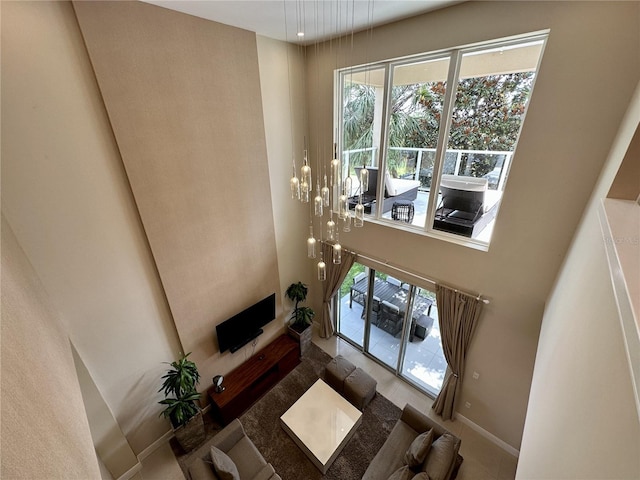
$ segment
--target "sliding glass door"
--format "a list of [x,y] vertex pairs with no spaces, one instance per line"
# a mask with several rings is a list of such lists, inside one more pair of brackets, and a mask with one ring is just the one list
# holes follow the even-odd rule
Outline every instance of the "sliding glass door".
[[394,277],[384,272],[370,269],[361,264],[355,263],[342,285],[339,294],[336,331],[342,337],[357,347],[366,355],[371,357],[420,389],[434,396],[440,391],[446,368],[446,364],[441,346],[436,302],[434,293]]

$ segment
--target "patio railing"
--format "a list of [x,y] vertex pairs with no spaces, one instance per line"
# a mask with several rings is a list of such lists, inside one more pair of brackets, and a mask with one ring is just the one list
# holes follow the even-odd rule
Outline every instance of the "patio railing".
[[[489,188],[495,190],[502,190],[512,157],[513,152],[503,151],[461,150],[452,149],[445,152],[443,170],[444,174],[484,177],[488,179]],[[390,147],[387,162],[387,167],[394,177],[420,180],[422,190],[430,190],[436,150],[429,148],[397,147]],[[354,166],[377,166],[377,147],[366,148],[343,151],[343,175],[354,175]]]

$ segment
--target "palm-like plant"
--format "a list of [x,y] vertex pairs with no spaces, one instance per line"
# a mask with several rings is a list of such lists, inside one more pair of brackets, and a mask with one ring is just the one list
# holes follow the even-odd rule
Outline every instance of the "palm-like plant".
[[162,377],[164,381],[159,391],[163,391],[166,399],[159,402],[167,407],[159,414],[170,420],[175,429],[176,428],[189,422],[189,420],[199,412],[199,408],[195,401],[199,399],[200,395],[196,389],[200,377],[196,364],[187,358],[190,354],[190,352],[178,360],[169,364],[172,368]]
[[289,299],[295,302],[295,307],[290,320],[291,327],[295,327],[302,331],[306,326],[310,325],[315,313],[310,307],[299,307],[299,303],[305,301],[308,293],[308,287],[301,282],[290,284],[285,293]]

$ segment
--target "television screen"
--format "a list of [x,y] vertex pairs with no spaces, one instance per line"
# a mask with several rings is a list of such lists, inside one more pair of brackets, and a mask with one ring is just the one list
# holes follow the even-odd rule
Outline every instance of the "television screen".
[[233,353],[251,341],[262,333],[262,328],[275,318],[275,292],[264,299],[251,306],[216,326],[219,348],[221,353],[229,350]]

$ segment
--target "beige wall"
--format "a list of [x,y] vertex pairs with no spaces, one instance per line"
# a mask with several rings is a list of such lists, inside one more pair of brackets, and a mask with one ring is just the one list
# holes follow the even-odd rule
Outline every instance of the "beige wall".
[[640,122],[640,82],[597,185],[560,273],[544,315],[517,473],[517,479],[543,479],[574,478],[599,480],[605,478],[640,479],[640,463],[637,458],[640,447],[640,424],[617,304],[605,251],[605,242],[613,239],[604,237],[598,218],[600,205],[622,163],[622,159]]
[[[326,45],[308,50],[308,99],[312,150],[328,150],[333,126],[333,69],[350,64],[357,64],[541,30],[551,30],[489,251],[483,252],[370,223],[341,237],[343,245],[424,276],[487,296],[492,301],[484,311],[468,356],[467,371],[479,371],[480,379],[464,378],[458,409],[465,417],[517,449],[520,445],[536,349],[544,305],[579,220],[640,74],[639,4],[635,2],[469,2],[373,30],[371,42],[366,32],[355,36],[353,52],[347,47],[337,54]],[[460,408],[466,400],[472,404],[471,409]]]
[[169,429],[167,422],[159,417],[159,379],[166,369],[162,362],[176,359],[180,348],[171,317],[139,219],[104,107],[71,5],[63,2],[2,2],[2,210],[41,280],[88,370],[135,452],[139,453]]
[[637,200],[640,196],[640,127],[636,131],[626,153],[622,163],[607,195],[608,198],[631,200]]
[[[76,2],[74,6],[134,195],[183,347],[197,364],[204,381],[200,387],[205,390],[214,374],[225,373],[242,362],[252,347],[248,346],[244,354],[219,353],[215,333],[216,325],[274,292],[280,297],[280,290],[255,33],[138,2]],[[281,321],[269,323],[258,342],[260,348],[281,331]],[[283,308],[278,300],[279,317]]]
[[2,364],[1,387],[2,393],[1,416],[2,458],[0,476],[5,479],[79,479],[100,478],[98,463],[95,455],[67,334],[43,287],[3,215],[2,220],[2,256],[1,309],[2,319],[1,340]]
[[269,160],[269,172],[271,187],[271,196],[278,262],[285,320],[289,317],[293,306],[284,293],[290,284],[299,281],[307,284],[311,281],[310,260],[306,263],[306,237],[308,233],[308,206],[292,199],[290,195],[289,179],[292,173],[292,160],[295,156],[298,171],[300,167],[306,132],[304,113],[305,92],[304,87],[304,52],[296,46],[264,37],[258,35],[257,40],[267,153]]

